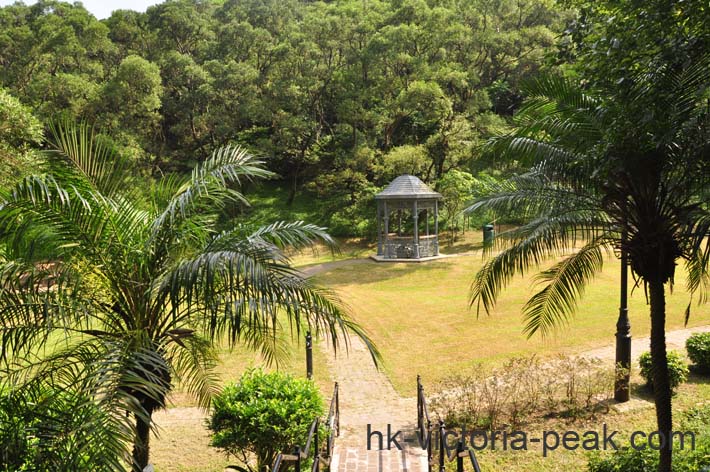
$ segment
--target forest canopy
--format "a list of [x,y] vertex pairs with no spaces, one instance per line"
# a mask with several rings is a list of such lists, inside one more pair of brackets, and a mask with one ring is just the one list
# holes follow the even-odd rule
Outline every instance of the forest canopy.
[[487,167],[479,158],[479,145],[492,134],[506,129],[521,100],[520,82],[541,70],[559,68],[558,39],[573,15],[551,0],[344,0],[325,2],[298,0],[173,0],[151,7],[144,13],[118,9],[109,19],[98,21],[81,4],[42,0],[30,6],[19,3],[0,9],[0,85],[45,123],[61,117],[93,123],[111,137],[147,180],[167,172],[185,172],[208,157],[214,149],[230,143],[239,144],[264,157],[283,185],[285,203],[290,205],[299,194],[319,198],[322,223],[341,233],[367,234],[371,195],[399,173],[410,172],[433,184],[451,169],[475,173]]

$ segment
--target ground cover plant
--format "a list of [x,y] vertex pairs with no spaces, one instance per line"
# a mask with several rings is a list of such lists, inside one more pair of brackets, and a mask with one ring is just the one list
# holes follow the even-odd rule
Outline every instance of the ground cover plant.
[[431,410],[441,417],[449,427],[501,430],[518,430],[530,423],[544,418],[557,416],[567,418],[593,417],[599,411],[608,412],[613,393],[616,374],[614,366],[601,360],[579,357],[561,357],[544,361],[535,356],[512,358],[496,369],[473,368],[469,374],[450,377],[432,386],[430,396]]
[[[682,413],[678,431],[695,433],[694,442],[694,449],[681,450],[679,441],[675,444],[677,449],[674,454],[674,471],[683,472],[702,471],[710,467],[710,413],[710,409],[708,405],[691,408]],[[591,457],[588,467],[588,472],[610,472],[622,470],[628,472],[654,472],[658,466],[658,456],[652,449],[640,450],[629,448],[607,455],[595,454]]]

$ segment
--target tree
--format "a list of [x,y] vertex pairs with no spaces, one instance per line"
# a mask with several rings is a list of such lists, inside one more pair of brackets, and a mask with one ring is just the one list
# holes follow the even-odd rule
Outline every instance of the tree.
[[561,46],[562,55],[575,59],[575,68],[582,73],[586,81],[596,84],[613,84],[618,88],[625,88],[627,79],[639,72],[663,67],[678,71],[706,56],[710,45],[710,31],[707,27],[710,21],[710,9],[704,0],[671,1],[655,0],[640,2],[633,0],[564,0],[568,5],[576,10],[577,14],[568,24]]
[[444,175],[437,183],[437,189],[443,197],[443,204],[446,218],[445,220],[451,235],[450,243],[454,244],[457,227],[457,221],[464,209],[466,204],[470,199],[476,180],[470,173],[456,170],[451,170]]
[[[364,339],[376,359],[378,353],[367,336],[349,317],[334,295],[301,276],[281,250],[286,246],[305,247],[316,238],[333,243],[322,228],[300,222],[279,222],[255,229],[233,222],[220,225],[220,212],[227,204],[246,201],[237,188],[243,181],[270,176],[260,161],[236,146],[220,147],[188,177],[168,176],[160,181],[148,207],[139,207],[127,163],[87,126],[67,124],[54,127],[46,172],[28,177],[3,196],[0,208],[0,236],[5,249],[0,267],[0,337],[3,367],[16,375],[19,368],[27,378],[43,376],[59,383],[71,373],[85,372],[86,394],[98,399],[114,398],[121,408],[132,412],[135,423],[132,458],[134,471],[141,471],[148,464],[150,431],[154,410],[164,407],[166,397],[178,380],[206,407],[215,389],[213,345],[220,340],[259,349],[268,361],[278,356],[277,333],[287,324],[296,336],[305,327],[328,338],[336,347],[349,330]],[[38,244],[52,257],[36,262],[27,251],[16,248]],[[41,346],[53,347],[53,354],[42,356]]]
[[[665,340],[665,284],[673,285],[676,262],[683,258],[688,274],[689,292],[706,294],[710,286],[710,209],[708,203],[710,120],[707,104],[710,75],[706,60],[679,72],[668,69],[636,75],[630,79],[634,84],[621,93],[599,91],[600,99],[560,79],[537,80],[529,89],[530,97],[519,118],[520,132],[498,139],[493,149],[534,165],[529,173],[514,178],[496,192],[473,205],[472,209],[490,208],[503,215],[511,211],[525,215],[529,222],[500,236],[508,247],[487,262],[474,278],[470,302],[490,311],[500,291],[516,273],[524,273],[551,256],[563,259],[537,276],[543,287],[524,306],[527,334],[548,334],[553,328],[568,320],[576,301],[604,263],[603,250],[623,250],[628,254],[632,272],[646,286],[650,305],[653,378],[658,430],[669,439],[672,428],[671,394]],[[659,472],[671,471],[671,439],[660,450]],[[576,249],[579,238],[585,243]]]
[[115,132],[126,130],[138,136],[151,136],[151,131],[154,131],[160,119],[161,97],[163,93],[159,67],[137,55],[132,55],[125,58],[120,64],[114,76],[104,84],[100,93],[97,97],[96,107],[102,112],[97,114],[105,123],[105,128]]
[[28,108],[4,89],[0,88],[0,186],[4,186],[20,178],[36,161],[37,157],[31,147],[37,145],[42,141],[43,133],[41,124]]

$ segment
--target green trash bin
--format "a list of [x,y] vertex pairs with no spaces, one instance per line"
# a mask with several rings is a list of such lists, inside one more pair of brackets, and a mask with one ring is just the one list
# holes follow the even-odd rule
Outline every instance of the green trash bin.
[[483,226],[483,241],[484,245],[488,245],[492,244],[495,238],[495,229],[493,224],[487,224]]

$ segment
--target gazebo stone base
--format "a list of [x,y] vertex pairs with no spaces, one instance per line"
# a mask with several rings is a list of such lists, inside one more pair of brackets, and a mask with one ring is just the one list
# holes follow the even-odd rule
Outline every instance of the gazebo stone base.
[[387,258],[383,256],[377,255],[370,255],[370,259],[371,259],[377,262],[397,262],[418,263],[439,260],[448,258],[453,257],[452,255],[442,254],[437,255],[439,256],[435,256],[416,258]]

